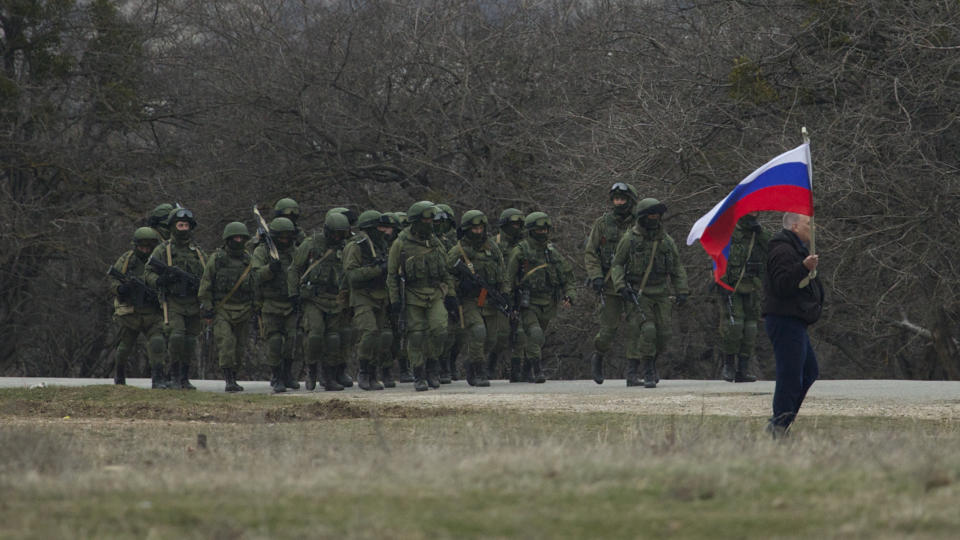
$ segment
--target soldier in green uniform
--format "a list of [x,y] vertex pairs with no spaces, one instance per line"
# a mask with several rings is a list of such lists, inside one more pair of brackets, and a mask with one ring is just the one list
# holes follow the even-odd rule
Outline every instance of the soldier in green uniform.
[[528,381],[542,383],[546,380],[542,370],[541,350],[545,340],[545,333],[549,324],[556,315],[558,305],[568,308],[572,305],[575,294],[574,279],[571,265],[560,254],[553,244],[549,242],[549,233],[552,227],[551,219],[545,212],[532,212],[523,220],[528,237],[518,243],[511,252],[507,268],[507,290],[519,290],[520,323],[526,336],[524,366],[523,371]]
[[722,378],[729,382],[755,382],[757,377],[750,372],[750,360],[755,349],[761,310],[762,277],[765,273],[768,245],[772,235],[763,229],[757,220],[758,212],[744,216],[739,220],[731,238],[726,271],[721,280],[733,290],[717,286],[721,311],[720,322],[721,351],[724,356]]
[[471,210],[463,214],[460,227],[461,239],[447,252],[447,265],[454,277],[458,294],[463,310],[463,318],[465,330],[462,334],[467,354],[466,368],[468,385],[485,387],[490,385],[485,361],[489,353],[494,351],[499,344],[507,340],[507,320],[489,295],[506,295],[502,292],[506,287],[506,269],[502,253],[496,243],[487,237],[486,230],[488,220],[480,210]]
[[454,293],[452,277],[447,270],[445,254],[439,240],[433,233],[433,221],[438,209],[429,201],[421,201],[412,205],[407,213],[410,224],[408,229],[402,231],[389,250],[387,285],[392,312],[400,313],[405,326],[408,357],[414,370],[416,391],[426,391],[428,387],[439,388],[438,362],[446,337],[448,312],[457,310],[459,303]]
[[[398,314],[391,311],[389,314],[392,332],[391,355],[396,360],[398,367],[398,372],[397,381],[403,383],[411,383],[415,381],[409,365],[406,348],[401,346],[402,342],[402,336],[398,328]],[[394,227],[394,232],[388,239],[388,246],[392,246],[399,234],[407,225],[407,219],[406,212],[400,211],[387,213],[392,218]]]
[[594,339],[594,350],[591,360],[591,372],[594,380],[598,385],[604,382],[603,368],[604,356],[610,348],[620,324],[621,315],[624,311],[623,301],[614,288],[610,276],[610,270],[615,250],[622,235],[634,224],[633,209],[639,199],[637,190],[629,184],[619,182],[610,187],[609,196],[613,209],[605,213],[595,221],[591,229],[585,249],[584,259],[588,283],[600,299],[599,330]]
[[[381,390],[385,387],[396,387],[392,374],[392,359],[389,353],[393,337],[388,314],[389,304],[386,287],[388,239],[393,233],[393,222],[390,217],[375,210],[368,210],[360,214],[358,221],[359,233],[346,244],[343,256],[343,272],[350,289],[350,306],[353,310],[353,325],[359,332],[359,366],[358,386],[364,390]],[[383,377],[382,385],[377,376],[378,366]]]
[[[161,305],[164,315],[164,332],[168,337],[170,389],[195,389],[188,378],[191,361],[196,357],[197,338],[200,334],[202,326],[200,302],[197,296],[200,281],[206,261],[204,253],[192,240],[197,223],[194,214],[186,208],[176,208],[169,214],[167,223],[171,234],[170,239],[160,244],[152,253],[144,272],[144,281],[161,294]],[[160,347],[165,337],[161,335],[151,338],[150,348]],[[167,268],[161,272],[158,268],[163,265]],[[158,261],[158,265],[151,264],[150,260]]]
[[211,325],[221,368],[224,374],[226,392],[238,392],[244,390],[237,382],[237,375],[241,367],[244,349],[249,338],[250,322],[259,299],[258,292],[257,273],[253,271],[253,260],[246,250],[246,243],[251,239],[247,228],[242,222],[231,222],[225,226],[222,236],[224,245],[208,258],[201,281],[198,296],[202,305],[202,317]]
[[122,254],[113,266],[113,270],[126,278],[111,277],[113,290],[115,294],[114,307],[114,319],[119,326],[115,362],[115,384],[121,385],[125,384],[125,368],[135,348],[138,336],[142,333],[147,341],[147,351],[151,369],[152,388],[159,389],[167,388],[166,382],[163,378],[164,344],[162,333],[162,319],[159,302],[155,291],[146,288],[140,279],[143,273],[147,259],[160,242],[160,237],[154,229],[149,227],[140,227],[133,234],[133,248]]
[[169,239],[170,235],[169,227],[167,222],[170,214],[174,209],[174,206],[168,203],[162,203],[154,208],[148,218],[147,226],[154,229],[158,234],[162,241]]
[[[519,323],[515,321],[512,328],[508,328],[508,342],[493,352],[492,359],[488,357],[488,377],[495,378],[495,374],[492,367],[496,365],[496,358],[502,349],[510,348],[510,365],[509,382],[518,383],[526,380],[521,371],[523,363],[523,352],[525,345],[525,337]],[[524,237],[524,213],[514,208],[507,208],[501,212],[498,222],[499,231],[495,238],[497,244],[507,260],[513,249]]]
[[[439,379],[441,384],[448,384],[457,379],[456,374],[456,360],[459,352],[463,334],[459,318],[459,312],[448,313],[447,335],[439,361],[440,370]],[[445,255],[457,242],[457,234],[455,228],[455,213],[450,205],[444,203],[440,203],[436,205],[438,211],[434,220],[434,233],[440,241]]]
[[[307,331],[306,359],[310,373],[315,373],[317,363],[322,365],[324,390],[337,391],[353,386],[353,381],[346,376],[347,344],[342,332],[346,325],[344,307],[338,301],[343,279],[342,255],[344,243],[350,232],[349,220],[342,213],[332,211],[327,213],[322,231],[307,238],[297,249],[287,274],[288,294],[295,306],[301,306]],[[307,387],[314,383],[310,380]]]
[[670,330],[672,307],[669,295],[671,284],[675,291],[677,304],[683,306],[689,294],[686,272],[679,259],[679,252],[673,239],[663,229],[661,219],[667,208],[656,199],[648,198],[639,201],[636,210],[636,224],[620,239],[615,252],[611,272],[613,286],[621,296],[629,309],[627,322],[630,332],[626,350],[628,365],[626,386],[639,386],[639,363],[643,361],[643,386],[654,389],[659,379],[656,370],[656,358],[665,351],[671,334]]
[[[272,259],[268,245],[264,242],[257,246],[252,259],[259,283],[261,302],[261,316],[263,332],[267,347],[266,359],[271,371],[271,386],[276,394],[284,392],[288,389],[299,389],[299,384],[293,376],[292,367],[299,321],[299,312],[295,311],[288,294],[287,283],[287,272],[292,262],[297,234],[297,229],[292,221],[284,217],[276,217],[269,224],[269,234],[277,249],[278,259]],[[309,375],[311,382],[316,379],[316,365]]]

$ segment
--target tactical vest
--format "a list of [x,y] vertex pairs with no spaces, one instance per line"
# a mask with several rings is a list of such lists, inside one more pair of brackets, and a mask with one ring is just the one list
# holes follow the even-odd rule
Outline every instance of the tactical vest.
[[626,218],[622,224],[618,222],[614,213],[610,212],[603,215],[600,231],[601,235],[598,247],[601,267],[604,276],[608,275],[609,273],[617,246],[622,234],[630,228],[631,220]]
[[738,227],[734,231],[731,240],[724,282],[732,286],[736,284],[742,273],[743,276],[737,291],[747,293],[760,289],[760,279],[764,272],[767,255],[767,244],[770,237],[762,231],[757,232],[751,249],[751,237],[754,232],[744,230]]
[[[158,247],[160,255],[159,259],[169,265],[177,267],[193,275],[197,278],[196,286],[188,286],[185,282],[179,281],[169,286],[167,291],[168,295],[180,298],[197,297],[199,283],[204,271],[205,260],[202,250],[194,245],[186,246],[180,245],[167,241]],[[170,259],[167,258],[167,246],[169,246]]]
[[520,286],[529,290],[532,296],[550,296],[557,300],[561,297],[565,286],[561,263],[561,256],[549,242],[545,250],[537,250],[531,244],[531,240],[525,239],[518,244],[521,250],[522,261],[519,267],[519,274]]
[[[501,262],[502,258],[497,256],[501,253],[495,243],[488,239],[484,243],[482,250],[478,250],[466,242],[460,242],[461,253],[465,253],[467,258],[473,266],[472,271],[479,276],[492,287],[499,288],[504,280],[505,271]],[[476,298],[481,291],[477,288],[471,288],[465,284],[465,279],[461,284],[459,295],[465,298]],[[466,264],[466,258],[463,263]]]
[[[375,241],[370,235],[365,235],[353,240],[361,255],[361,266],[376,266],[387,259],[389,248],[387,245],[386,240],[381,238],[380,242]],[[376,277],[365,282],[355,285],[356,288],[365,289],[383,289],[386,285],[386,276],[381,273]]]
[[311,296],[330,295],[335,295],[339,293],[342,282],[342,248],[338,246],[326,246],[325,238],[318,236],[313,238],[307,262],[305,268],[310,268],[309,272],[301,280],[303,286]]
[[[214,305],[218,305],[233,289],[250,264],[251,256],[244,251],[241,258],[235,258],[229,255],[223,249],[218,249],[214,256],[213,274],[210,289]],[[239,304],[252,303],[255,297],[253,271],[247,273],[239,287],[230,297],[228,301],[229,304]]]
[[401,263],[404,267],[407,287],[436,287],[445,281],[448,275],[446,265],[445,254],[436,236],[431,237],[429,246],[425,246],[404,235],[401,239],[402,243],[401,248]]
[[[675,259],[672,247],[674,241],[662,233],[658,238],[651,239],[631,232],[629,257],[626,267],[626,280],[634,289],[639,289],[644,275],[652,257],[653,257],[653,264],[644,287],[659,286],[666,284],[671,268],[680,262]],[[656,242],[656,253],[651,253]]]
[[[288,298],[287,281],[287,270],[292,262],[293,254],[293,248],[283,251],[278,251],[279,258],[281,265],[281,271],[273,274],[271,280],[260,283],[263,299],[278,299],[285,300]],[[257,249],[267,251],[266,246],[258,246]],[[267,261],[273,261],[268,258]]]

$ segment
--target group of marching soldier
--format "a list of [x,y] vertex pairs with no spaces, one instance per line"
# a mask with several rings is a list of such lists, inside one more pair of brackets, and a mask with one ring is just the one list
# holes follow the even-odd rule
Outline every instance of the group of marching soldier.
[[[239,221],[225,225],[220,248],[208,255],[192,239],[198,222],[190,209],[164,204],[153,210],[147,225],[134,231],[133,249],[124,253],[110,269],[119,334],[115,382],[125,384],[125,369],[141,333],[146,337],[153,389],[194,389],[188,378],[201,334],[214,342],[227,393],[243,391],[237,380],[255,316],[275,392],[300,388],[293,362],[301,358],[306,369],[306,390],[338,391],[354,385],[347,362],[356,357],[358,387],[375,391],[408,381],[420,392],[455,380],[457,358],[462,356],[468,385],[488,386],[499,370],[499,358],[509,358],[509,382],[545,382],[541,353],[547,328],[560,308],[569,308],[575,300],[575,281],[571,265],[550,241],[552,222],[548,214],[507,208],[499,216],[497,234],[491,234],[489,218],[477,209],[464,212],[458,221],[450,206],[421,200],[404,212],[328,210],[321,230],[307,237],[298,224],[301,209],[287,197],[276,202],[269,224],[255,208],[256,235]],[[668,343],[672,304],[682,305],[690,294],[676,244],[661,226],[666,206],[653,198],[640,199],[633,186],[616,182],[609,191],[611,209],[593,224],[584,254],[588,283],[597,294],[601,314],[591,364],[594,381],[602,384],[604,358],[623,319],[626,325],[627,386],[657,386],[656,360]],[[751,215],[735,233],[727,272],[733,292],[719,291],[725,311],[721,332],[724,356],[723,379],[741,382],[753,381],[747,369],[756,339],[759,285],[767,237]]]

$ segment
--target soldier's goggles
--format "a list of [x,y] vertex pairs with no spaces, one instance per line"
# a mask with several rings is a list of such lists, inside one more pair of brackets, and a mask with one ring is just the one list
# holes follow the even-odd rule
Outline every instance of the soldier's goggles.
[[629,187],[624,183],[620,182],[613,184],[610,190],[611,194],[613,192],[621,191],[629,193],[630,191]]
[[468,221],[465,225],[467,226],[486,225],[488,222],[487,218],[483,216],[478,216]]
[[542,218],[535,220],[532,224],[530,228],[552,227],[551,220],[547,218]]
[[173,214],[173,221],[186,220],[194,220],[195,218],[194,214],[189,210],[185,208],[180,208],[175,210]]
[[524,218],[523,214],[516,214],[508,217],[503,221],[506,223],[521,222],[525,219]]

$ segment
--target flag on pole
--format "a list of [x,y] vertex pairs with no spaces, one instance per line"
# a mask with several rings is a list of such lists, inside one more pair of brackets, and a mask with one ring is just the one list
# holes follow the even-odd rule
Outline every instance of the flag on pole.
[[773,211],[790,212],[813,216],[812,187],[812,173],[809,142],[800,146],[776,157],[755,171],[739,183],[732,192],[695,223],[687,238],[687,245],[692,245],[697,239],[714,262],[714,280],[727,289],[733,289],[721,280],[726,271],[732,234],[741,216],[758,211]]

